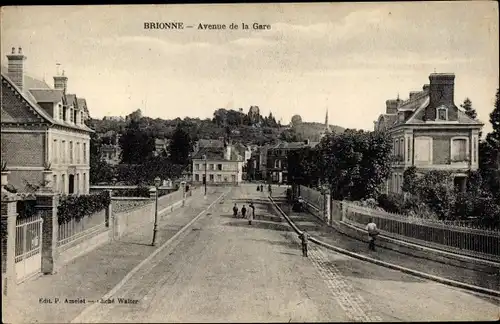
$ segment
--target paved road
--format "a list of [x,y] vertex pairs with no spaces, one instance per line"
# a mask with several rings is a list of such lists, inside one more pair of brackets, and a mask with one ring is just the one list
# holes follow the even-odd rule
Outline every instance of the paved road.
[[[499,318],[498,302],[434,282],[421,279],[319,248],[312,247],[309,258],[302,258],[296,234],[292,233],[285,221],[281,222],[263,194],[255,191],[255,186],[243,186],[233,190],[222,203],[215,206],[208,215],[196,222],[189,234],[173,246],[162,251],[144,268],[133,276],[129,282],[112,298],[114,303],[100,305],[86,317],[79,319],[85,322],[244,322],[363,321],[401,321],[494,320]],[[250,199],[254,201],[258,218],[250,227],[245,220],[233,218],[231,209],[234,202],[247,204]],[[132,300],[135,304],[119,304],[118,297]]]

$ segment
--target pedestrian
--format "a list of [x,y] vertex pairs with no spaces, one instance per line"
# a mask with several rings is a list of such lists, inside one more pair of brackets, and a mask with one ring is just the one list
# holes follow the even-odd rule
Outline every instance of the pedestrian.
[[375,223],[374,223],[372,218],[370,218],[369,222],[366,227],[369,237],[369,249],[373,251],[375,251],[375,240],[379,232]]
[[252,201],[249,205],[249,206],[251,210],[250,214],[249,212],[248,219],[249,225],[251,225],[253,218],[254,220],[255,214],[255,208]]
[[268,190],[270,197],[272,194],[272,188],[270,183],[268,186]]
[[233,207],[233,217],[237,217],[238,213],[238,208],[236,202]]
[[303,257],[308,257],[308,247],[309,233],[308,235],[307,231],[303,231],[300,235],[299,233],[299,237],[301,240],[302,249]]
[[263,192],[263,186],[261,183],[260,187],[260,191]]
[[247,209],[246,208],[244,204],[241,210],[242,218],[245,218]]

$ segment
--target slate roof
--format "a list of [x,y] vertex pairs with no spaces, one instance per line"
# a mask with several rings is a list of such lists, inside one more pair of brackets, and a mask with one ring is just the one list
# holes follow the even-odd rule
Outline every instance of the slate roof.
[[306,147],[314,147],[320,143],[318,142],[309,142],[309,144],[304,143],[306,142],[301,141],[299,142],[280,142],[274,146],[269,148],[274,149],[298,149]]
[[[194,154],[193,159],[203,159],[205,154],[207,158],[207,160],[225,160],[225,149],[223,148],[207,147],[202,147]],[[231,161],[238,161],[238,154],[232,146],[231,151]]]
[[29,89],[29,91],[36,101],[36,102],[47,103],[55,103],[63,101],[63,97],[64,95],[62,90],[50,89]]
[[[85,131],[90,132],[95,132],[88,127],[84,124],[73,124],[65,121],[57,120],[51,117],[44,109],[39,106],[37,101],[33,94],[29,91],[23,91],[18,87],[14,83],[9,77],[6,73],[1,72],[1,76],[2,82],[6,82],[10,88],[19,93],[22,99],[23,99],[28,103],[30,108],[41,118],[47,122],[51,124],[55,124],[71,128]],[[2,122],[15,122],[17,118],[21,117],[20,111],[14,111],[10,112],[2,106]],[[38,84],[42,85],[43,82],[38,80]],[[25,83],[25,89],[29,89],[27,85]],[[33,120],[28,120],[26,121],[30,122]],[[26,75],[25,80],[26,82]]]

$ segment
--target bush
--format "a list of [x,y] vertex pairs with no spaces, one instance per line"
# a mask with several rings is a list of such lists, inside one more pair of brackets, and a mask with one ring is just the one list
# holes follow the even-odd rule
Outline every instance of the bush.
[[108,207],[110,203],[110,197],[107,191],[98,194],[77,196],[62,196],[60,200],[57,212],[59,225],[69,222],[72,218],[79,222],[84,216],[89,216]]
[[387,194],[383,194],[379,195],[377,201],[379,206],[388,212],[402,214],[404,209],[403,207],[404,205],[404,200],[401,194],[392,194],[392,193],[388,195]]

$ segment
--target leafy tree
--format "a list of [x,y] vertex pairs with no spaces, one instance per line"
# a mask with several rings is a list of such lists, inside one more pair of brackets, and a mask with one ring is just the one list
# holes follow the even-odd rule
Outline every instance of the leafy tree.
[[189,163],[189,157],[191,150],[192,145],[190,136],[183,128],[180,124],[175,130],[172,137],[169,148],[170,160],[175,164],[185,165]]
[[[497,88],[496,98],[494,108],[490,115],[490,122],[494,130],[486,136],[486,140],[481,142],[479,146],[479,167],[482,177],[485,181],[485,184],[494,197],[500,197],[500,105],[499,100],[500,98],[499,91]],[[498,198],[498,202],[500,205],[500,198]]]
[[299,135],[295,129],[291,128],[287,129],[286,129],[282,132],[281,133],[279,137],[280,140],[288,142],[297,142],[302,140],[301,136]]
[[477,115],[477,114],[476,110],[472,107],[472,103],[470,99],[468,98],[466,98],[462,104],[459,106],[463,109],[464,109],[466,115],[473,119],[476,119]]
[[140,164],[152,156],[152,153],[155,149],[154,137],[148,135],[139,125],[139,121],[132,119],[127,126],[124,135],[119,138],[119,143],[122,150],[121,155],[121,162],[129,164]]
[[90,155],[89,159],[90,165],[89,180],[91,184],[103,182],[110,182],[113,177],[113,170],[111,166],[103,160],[101,151],[102,143],[100,139],[96,133],[91,133],[90,138]]
[[415,166],[411,166],[404,171],[403,176],[403,183],[402,188],[403,192],[409,193],[415,195],[418,183],[418,180]]

